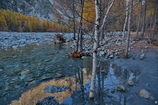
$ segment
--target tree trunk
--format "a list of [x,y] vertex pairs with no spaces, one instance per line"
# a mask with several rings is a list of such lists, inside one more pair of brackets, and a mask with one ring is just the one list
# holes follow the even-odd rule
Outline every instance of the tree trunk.
[[139,34],[140,24],[140,20],[142,8],[142,0],[141,3],[140,1],[141,5],[139,9],[138,22],[137,27],[136,36],[138,39]]
[[82,4],[81,14],[80,21],[79,25],[80,23],[79,34],[79,40],[78,38],[79,42],[78,40],[79,44],[79,48],[78,51],[81,52],[82,52],[82,38],[83,40],[82,36],[83,34],[82,29],[82,25],[83,15],[84,1],[85,0],[81,0],[81,6]]
[[93,63],[92,72],[92,76],[90,88],[89,98],[92,99],[94,99],[95,83],[95,81],[97,66],[97,54],[98,40],[98,35],[100,34],[98,34],[100,22],[100,10],[99,12],[100,6],[100,0],[95,0],[95,6],[96,16],[95,29],[94,38],[93,53]]
[[131,24],[132,16],[133,4],[133,0],[132,0],[130,4],[130,10],[129,8],[130,11],[128,17],[128,29],[127,40],[127,44],[126,48],[125,57],[128,58],[129,46],[130,42],[130,38],[131,32],[130,34]]
[[145,4],[144,13],[143,22],[142,33],[142,37],[143,37],[145,33],[146,23],[146,16],[147,4],[147,0],[143,1],[145,2],[144,6]]
[[90,86],[90,90],[89,97],[90,99],[94,99],[95,84],[95,80],[97,67],[97,51],[99,43],[99,33],[101,33],[103,29],[106,22],[107,17],[109,12],[110,12],[111,7],[112,9],[112,5],[113,5],[115,0],[113,0],[111,4],[109,4],[108,8],[105,15],[103,19],[102,25],[100,27],[100,15],[101,17],[100,12],[100,4],[101,6],[100,0],[95,0],[95,10],[96,14],[95,27],[94,39],[93,52],[93,62],[92,73],[92,77]]
[[124,24],[123,29],[123,36],[122,36],[124,39],[125,35],[126,27],[128,19],[129,11],[128,12],[129,6],[128,8],[129,0],[126,0],[126,15]]
[[75,36],[76,32],[75,19],[75,2],[74,4],[75,0],[73,0],[73,37],[75,41],[76,39],[76,34]]

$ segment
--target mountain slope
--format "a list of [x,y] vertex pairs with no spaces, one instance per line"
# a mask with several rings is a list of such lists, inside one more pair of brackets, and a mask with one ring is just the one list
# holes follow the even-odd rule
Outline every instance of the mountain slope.
[[46,19],[53,20],[53,14],[52,10],[53,6],[51,0],[0,0],[0,8],[4,9],[8,9],[12,10],[16,12],[19,12],[25,15],[34,16],[38,17],[42,19]]

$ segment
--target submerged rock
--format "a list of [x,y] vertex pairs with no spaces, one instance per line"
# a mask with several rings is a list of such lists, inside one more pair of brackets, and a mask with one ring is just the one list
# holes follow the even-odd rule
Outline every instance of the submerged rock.
[[59,105],[59,103],[53,98],[55,97],[49,96],[51,97],[47,97],[42,100],[37,102],[36,105]]
[[140,57],[141,60],[145,59],[145,54],[142,54]]
[[129,86],[134,86],[135,84],[133,79],[129,79],[131,80],[127,80],[129,81],[127,82]]
[[154,99],[153,98],[147,90],[143,89],[139,92],[139,95],[144,98],[150,99]]
[[45,87],[44,90],[45,92],[50,93],[55,93],[65,91],[71,89],[69,87],[61,86],[57,86],[49,85]]
[[125,86],[120,84],[117,85],[117,90],[120,91],[121,91],[125,92],[126,90]]
[[20,74],[22,75],[20,76],[27,75],[30,73],[30,70],[24,70],[26,71],[22,71]]

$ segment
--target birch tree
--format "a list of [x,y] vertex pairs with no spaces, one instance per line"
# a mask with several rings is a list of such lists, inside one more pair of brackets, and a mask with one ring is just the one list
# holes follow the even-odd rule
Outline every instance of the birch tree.
[[127,24],[129,11],[128,10],[129,6],[128,8],[129,0],[126,0],[126,15],[124,24],[123,29],[123,37],[125,37],[126,26]]
[[128,58],[128,54],[130,41],[131,29],[131,25],[132,15],[133,5],[133,1],[135,0],[131,0],[129,11],[128,20],[128,30],[126,44],[127,42],[126,47],[125,57]]
[[104,16],[103,21],[101,26],[100,19],[101,18],[100,11],[101,1],[99,0],[95,0],[95,10],[96,14],[95,27],[94,39],[93,50],[93,62],[92,71],[92,75],[90,87],[89,97],[90,99],[94,99],[95,84],[95,80],[97,67],[97,52],[99,44],[99,35],[100,33],[103,29],[106,22],[107,17],[110,11],[110,9],[111,9],[114,2],[114,0],[110,3],[109,4],[108,8]]

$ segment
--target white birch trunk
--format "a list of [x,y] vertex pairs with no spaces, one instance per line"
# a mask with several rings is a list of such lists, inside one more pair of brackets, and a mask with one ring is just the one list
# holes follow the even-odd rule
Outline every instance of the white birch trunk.
[[95,84],[96,71],[97,67],[97,53],[98,41],[98,37],[99,33],[98,35],[100,20],[100,10],[99,12],[100,6],[100,0],[95,0],[95,6],[96,16],[95,29],[94,38],[93,53],[93,63],[92,72],[92,76],[90,88],[89,98],[94,99]]
[[128,11],[128,7],[129,9],[128,4],[129,0],[126,0],[126,15],[124,24],[123,31],[123,36],[121,37],[125,37],[125,32],[128,19],[129,12]]
[[100,0],[95,0],[95,8],[96,14],[95,29],[94,38],[93,53],[93,63],[92,72],[92,76],[90,88],[89,98],[92,99],[94,99],[95,83],[95,81],[97,66],[97,51],[99,40],[99,33],[102,31],[107,19],[108,13],[109,13],[111,8],[112,8],[112,4],[113,5],[115,0],[114,0],[109,4],[108,9],[104,17],[103,22],[101,27],[99,29],[100,23],[100,7],[101,3],[100,5]]
[[133,0],[132,0],[130,6],[130,11],[128,17],[128,31],[127,40],[127,44],[126,48],[125,57],[128,58],[129,46],[130,42],[130,38],[131,32],[130,33],[131,25],[132,16],[133,4]]

